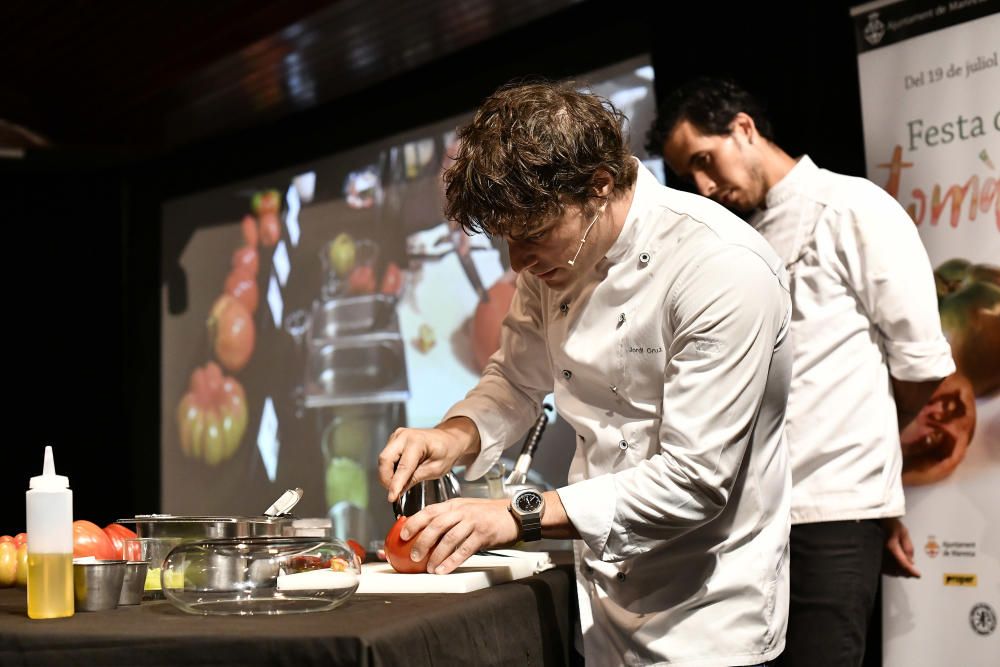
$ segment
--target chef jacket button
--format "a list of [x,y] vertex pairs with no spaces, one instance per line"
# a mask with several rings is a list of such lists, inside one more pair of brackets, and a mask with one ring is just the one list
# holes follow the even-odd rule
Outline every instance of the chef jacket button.
[[562,372],[564,379],[569,380],[572,378],[572,372],[569,370],[563,370]]
[[560,312],[564,315],[568,313],[569,307],[568,302],[564,302],[560,304],[559,308]]
[[623,439],[618,444],[619,448],[624,451],[628,449],[629,445],[627,441]]
[[618,572],[616,575],[616,579],[620,582],[624,582],[626,579],[626,574],[623,572]]
[[618,323],[619,325],[624,324],[626,320],[626,316],[625,313],[620,313],[618,317]]
[[645,252],[643,252],[639,255],[639,259],[640,263],[644,264],[648,264],[651,258],[650,257],[649,253]]

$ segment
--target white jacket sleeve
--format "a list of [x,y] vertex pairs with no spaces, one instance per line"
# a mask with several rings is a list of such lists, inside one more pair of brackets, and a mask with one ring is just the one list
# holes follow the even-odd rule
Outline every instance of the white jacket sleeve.
[[509,311],[502,324],[500,348],[490,359],[478,384],[446,413],[444,419],[460,416],[468,417],[476,424],[481,438],[480,454],[468,468],[466,474],[467,479],[479,479],[499,459],[503,450],[525,434],[537,418],[542,399],[552,391],[553,381],[551,366],[544,334],[544,325],[537,280],[522,275],[517,278],[517,288]]
[[891,375],[900,380],[917,382],[944,378],[955,370],[949,345],[942,332],[931,264],[913,222],[899,204],[873,184],[866,183],[866,207],[841,212],[827,211],[817,226],[817,244],[829,246],[820,255],[832,259],[833,268],[853,290],[878,332]]
[[735,246],[696,262],[667,297],[665,321],[672,334],[663,380],[664,386],[658,453],[634,467],[580,482],[558,489],[569,518],[591,550],[604,561],[616,561],[642,554],[712,520],[724,510],[750,444],[763,400],[779,402],[781,415],[788,390],[788,374],[774,373],[771,387],[767,385],[775,349],[785,343],[791,308],[786,281],[759,257],[743,247]]

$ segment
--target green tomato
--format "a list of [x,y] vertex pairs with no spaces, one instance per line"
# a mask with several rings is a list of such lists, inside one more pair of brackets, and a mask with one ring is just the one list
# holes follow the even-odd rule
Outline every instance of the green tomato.
[[356,249],[355,242],[349,234],[345,233],[340,233],[328,247],[328,257],[330,265],[334,270],[339,278],[343,278],[349,274],[354,267],[356,259]]
[[233,455],[238,448],[243,435],[243,431],[233,417],[231,409],[225,405],[219,407],[220,423],[223,436],[223,444],[222,459],[228,459]]
[[329,458],[344,458],[356,461],[366,461],[371,447],[376,443],[373,443],[372,422],[367,418],[347,414],[337,417],[332,427],[326,431],[325,436],[324,450]]
[[203,450],[203,440],[206,429],[206,416],[204,411],[199,409],[192,422],[190,432],[191,444],[190,455],[196,458],[201,458]]
[[186,456],[192,455],[192,432],[193,426],[200,412],[199,408],[194,402],[194,396],[189,393],[182,400],[178,408],[178,425],[181,449]]
[[361,509],[368,509],[368,485],[367,472],[360,464],[353,460],[345,458],[332,458],[327,465],[325,490],[326,494],[327,506],[331,507],[340,502],[345,501]]
[[223,431],[220,416],[213,410],[209,410],[205,416],[205,428],[204,433],[203,456],[206,463],[210,465],[215,465],[222,461],[225,447]]
[[935,271],[942,328],[951,346],[953,356],[959,371],[971,380],[976,397],[988,395],[1000,389],[1000,329],[1000,268],[984,264],[974,265],[962,259],[952,259],[939,266]]

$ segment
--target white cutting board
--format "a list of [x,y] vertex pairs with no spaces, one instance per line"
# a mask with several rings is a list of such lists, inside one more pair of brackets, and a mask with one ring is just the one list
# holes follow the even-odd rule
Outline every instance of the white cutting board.
[[438,593],[463,593],[530,576],[534,573],[535,564],[530,560],[513,557],[472,556],[465,564],[451,573],[444,575],[426,574],[403,574],[396,572],[388,562],[363,563],[357,594]]

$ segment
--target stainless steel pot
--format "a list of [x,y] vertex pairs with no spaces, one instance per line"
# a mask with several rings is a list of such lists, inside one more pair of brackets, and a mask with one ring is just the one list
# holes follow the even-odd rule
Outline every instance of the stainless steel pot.
[[448,471],[442,478],[422,481],[401,494],[399,498],[392,504],[396,516],[412,516],[428,505],[444,501],[462,496],[459,483],[453,472]]
[[136,534],[140,537],[176,537],[184,539],[232,538],[243,537],[285,536],[294,534],[292,524],[294,517],[288,516],[259,516],[251,517],[229,516],[183,516],[163,514],[139,515],[133,518],[120,519],[118,523],[135,525]]

